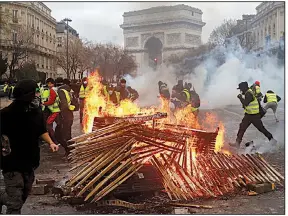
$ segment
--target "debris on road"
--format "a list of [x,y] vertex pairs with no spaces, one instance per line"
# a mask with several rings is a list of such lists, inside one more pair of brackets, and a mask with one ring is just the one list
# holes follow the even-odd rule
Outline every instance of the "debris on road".
[[247,185],[247,189],[250,191],[256,192],[258,194],[274,191],[275,189],[275,184],[273,183],[265,182],[267,183],[257,184],[249,184]]
[[74,174],[67,183],[66,187],[71,188],[71,194],[77,197],[83,197],[84,201],[97,202],[110,193],[116,188],[140,170],[143,165],[150,162],[158,171],[162,178],[162,182],[166,192],[171,200],[189,200],[198,197],[215,197],[234,192],[241,187],[245,187],[250,183],[258,184],[268,182],[280,184],[285,178],[280,174],[264,160],[262,156],[258,154],[252,155],[233,155],[215,151],[216,141],[218,130],[211,132],[197,130],[183,126],[153,123],[152,127],[145,120],[131,122],[131,117],[129,121],[119,121],[97,130],[74,138],[72,139],[71,152],[69,159],[74,166],[71,170]]
[[198,208],[211,209],[214,207],[207,205],[199,205],[193,204],[179,203],[170,203],[170,205],[175,206],[183,207]]

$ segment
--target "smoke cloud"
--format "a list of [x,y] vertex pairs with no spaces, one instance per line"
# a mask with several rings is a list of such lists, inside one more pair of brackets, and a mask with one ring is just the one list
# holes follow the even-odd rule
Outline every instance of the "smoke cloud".
[[[222,108],[231,105],[239,105],[239,101],[236,96],[240,93],[237,89],[239,82],[247,81],[250,86],[257,80],[261,82],[261,93],[265,94],[267,90],[271,90],[284,99],[284,66],[280,66],[278,65],[276,56],[269,56],[268,52],[256,53],[247,53],[238,45],[233,44],[227,47],[217,47],[206,56],[199,66],[194,69],[191,69],[190,73],[184,76],[184,82],[191,82],[200,97],[202,102],[201,109],[209,109]],[[175,65],[178,67],[170,67],[162,66],[156,71],[150,68],[141,69],[141,75],[134,78],[128,75],[126,78],[129,86],[130,85],[138,91],[141,99],[140,105],[145,106],[156,105],[160,102],[157,98],[158,92],[158,81],[160,80],[167,83],[171,91],[172,87],[177,83],[176,70],[175,68],[181,68],[181,66]],[[224,63],[220,65],[216,62],[220,55],[224,58]]]

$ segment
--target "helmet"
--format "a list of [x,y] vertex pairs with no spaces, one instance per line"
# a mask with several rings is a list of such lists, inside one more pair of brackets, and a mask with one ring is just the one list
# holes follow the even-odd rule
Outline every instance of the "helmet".
[[255,84],[259,86],[260,86],[260,82],[259,81],[255,81]]

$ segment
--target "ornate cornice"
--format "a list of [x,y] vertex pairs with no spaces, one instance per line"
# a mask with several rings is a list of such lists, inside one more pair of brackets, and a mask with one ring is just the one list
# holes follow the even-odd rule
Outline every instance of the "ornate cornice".
[[[174,47],[165,47],[163,48],[163,52],[168,51],[186,50],[190,50],[194,48],[194,47],[177,46],[172,46]],[[127,49],[126,47],[126,50],[130,53],[144,53],[148,51],[145,49]]]
[[202,27],[205,26],[206,23],[198,20],[186,18],[184,17],[181,17],[172,19],[154,20],[152,21],[147,21],[136,23],[124,23],[120,25],[121,28],[125,30],[125,29],[139,27],[150,26],[157,25],[161,25],[177,23],[187,23],[195,25]]
[[123,15],[123,17],[139,15],[149,14],[154,13],[158,13],[170,11],[181,10],[187,10],[199,13],[199,14],[203,14],[203,13],[200,9],[192,7],[187,5],[181,4],[182,5],[166,6],[162,6],[154,7],[146,9],[135,11],[125,12]]
[[126,34],[139,32],[141,33],[146,32],[159,31],[163,31],[167,30],[184,28],[190,30],[194,30],[200,33],[198,34],[201,35],[201,32],[202,28],[196,25],[189,23],[179,22],[181,23],[176,23],[168,24],[170,23],[155,25],[148,26],[150,25],[144,26],[134,27],[128,28],[123,30],[124,35]]
[[[284,2],[274,2],[274,5],[270,8],[265,9],[259,13],[257,13],[255,17],[251,20],[251,25],[258,21],[262,18],[266,16],[268,14],[276,9],[281,7],[285,7],[285,6]],[[263,4],[265,3],[260,3]]]

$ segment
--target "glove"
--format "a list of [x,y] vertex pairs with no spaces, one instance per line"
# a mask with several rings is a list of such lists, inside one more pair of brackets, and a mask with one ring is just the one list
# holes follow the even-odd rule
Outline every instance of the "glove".
[[242,94],[238,94],[237,97],[237,98],[241,99],[242,98]]

